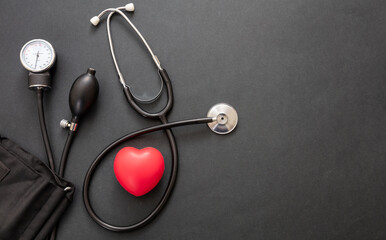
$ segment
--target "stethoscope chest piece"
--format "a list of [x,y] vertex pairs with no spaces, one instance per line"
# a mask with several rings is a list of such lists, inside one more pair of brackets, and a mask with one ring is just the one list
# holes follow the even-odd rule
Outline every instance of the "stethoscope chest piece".
[[218,134],[227,134],[233,131],[237,125],[238,121],[238,115],[236,111],[233,107],[228,104],[224,103],[220,103],[215,105],[208,111],[207,117],[210,117],[217,120],[209,123],[208,124],[209,128],[214,132]]

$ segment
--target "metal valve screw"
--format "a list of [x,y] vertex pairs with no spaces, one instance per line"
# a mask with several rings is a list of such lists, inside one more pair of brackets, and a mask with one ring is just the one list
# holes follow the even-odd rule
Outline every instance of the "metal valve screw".
[[69,128],[70,128],[71,124],[68,120],[64,119],[63,118],[60,122],[60,127],[64,129]]

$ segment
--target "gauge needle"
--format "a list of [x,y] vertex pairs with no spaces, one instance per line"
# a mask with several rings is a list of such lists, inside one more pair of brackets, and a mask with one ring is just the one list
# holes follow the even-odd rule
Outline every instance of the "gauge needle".
[[39,51],[38,51],[36,56],[35,69],[36,69],[39,56]]

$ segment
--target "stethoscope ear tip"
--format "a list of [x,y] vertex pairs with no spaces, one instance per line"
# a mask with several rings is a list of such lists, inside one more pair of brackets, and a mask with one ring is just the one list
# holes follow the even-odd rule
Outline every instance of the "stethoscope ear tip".
[[97,16],[95,16],[91,18],[90,21],[93,26],[97,26],[99,24],[100,20],[101,19]]
[[214,132],[218,134],[227,134],[231,132],[236,128],[238,121],[238,116],[237,112],[231,105],[224,103],[220,103],[215,105],[208,111],[207,117],[213,118],[215,120],[212,122],[208,123],[209,128]]
[[133,3],[129,3],[125,5],[125,10],[129,12],[134,12],[135,11],[135,7]]

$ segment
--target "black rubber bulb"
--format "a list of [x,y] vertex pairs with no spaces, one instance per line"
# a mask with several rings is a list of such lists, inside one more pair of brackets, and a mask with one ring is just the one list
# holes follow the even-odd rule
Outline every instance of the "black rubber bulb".
[[88,110],[93,104],[96,100],[99,92],[99,85],[97,80],[95,76],[96,71],[92,68],[89,68],[86,73],[81,75],[76,79],[71,88],[69,96],[69,103],[71,111],[73,115],[72,120],[73,121],[77,122],[80,117],[88,111]]

